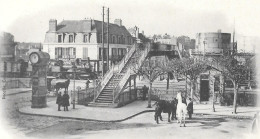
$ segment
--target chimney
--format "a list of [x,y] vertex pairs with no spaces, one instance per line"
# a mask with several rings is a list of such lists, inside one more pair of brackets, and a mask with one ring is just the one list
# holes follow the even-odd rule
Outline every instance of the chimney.
[[120,19],[115,19],[114,22],[114,24],[117,24],[118,26],[122,26],[122,20]]
[[49,22],[49,31],[53,32],[57,31],[57,20],[55,19],[50,19]]
[[91,19],[87,19],[83,20],[83,30],[86,31],[91,31],[92,30],[93,20]]

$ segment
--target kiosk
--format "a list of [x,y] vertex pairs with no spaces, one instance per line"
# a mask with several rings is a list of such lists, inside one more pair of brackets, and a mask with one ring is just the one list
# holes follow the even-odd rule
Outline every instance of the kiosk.
[[47,53],[39,51],[40,52],[33,52],[29,55],[29,59],[32,65],[32,87],[32,103],[31,107],[34,108],[43,108],[47,106],[46,93],[47,95],[47,70],[50,57],[51,56]]

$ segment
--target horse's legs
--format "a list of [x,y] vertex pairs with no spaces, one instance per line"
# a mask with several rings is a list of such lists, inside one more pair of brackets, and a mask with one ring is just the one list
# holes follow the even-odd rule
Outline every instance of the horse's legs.
[[173,118],[174,115],[174,112],[172,110],[171,115],[171,120],[174,120],[174,116]]
[[170,122],[170,118],[171,112],[168,112],[168,122]]
[[160,112],[159,116],[161,121],[163,121],[161,114]]
[[184,123],[184,128],[185,126],[185,121],[186,113],[183,113]]

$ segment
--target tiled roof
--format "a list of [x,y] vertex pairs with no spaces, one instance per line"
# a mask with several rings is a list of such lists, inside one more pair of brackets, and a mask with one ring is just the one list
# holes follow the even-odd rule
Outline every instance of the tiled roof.
[[[58,24],[57,27],[57,31],[55,32],[62,33],[71,33],[88,32],[96,32],[100,34],[102,33],[102,21],[92,20],[92,26],[91,31],[89,27],[84,27],[86,26],[90,26],[91,23],[89,19],[88,21],[90,22],[85,22],[86,20],[64,20]],[[118,35],[131,36],[127,29],[123,26],[119,26],[116,24],[111,24],[110,22],[109,26],[109,30],[110,34]],[[105,32],[106,32],[106,28],[107,24],[105,22],[104,27]],[[84,25],[84,21],[85,23]]]

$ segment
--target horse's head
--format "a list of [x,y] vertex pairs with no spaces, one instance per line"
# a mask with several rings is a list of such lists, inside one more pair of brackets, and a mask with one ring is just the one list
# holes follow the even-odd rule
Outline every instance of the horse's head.
[[182,98],[181,92],[178,92],[177,95],[177,100],[180,100],[181,102]]

